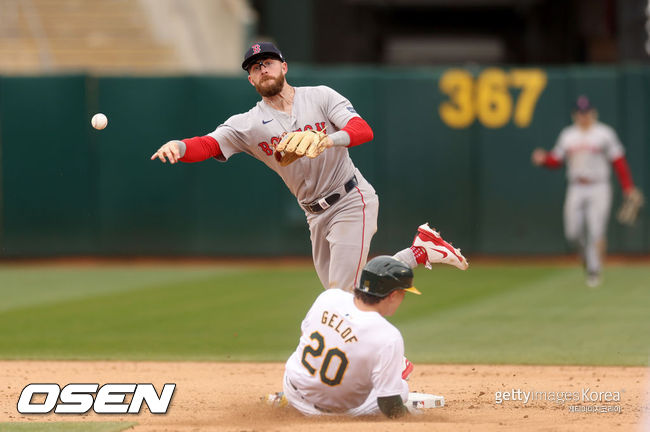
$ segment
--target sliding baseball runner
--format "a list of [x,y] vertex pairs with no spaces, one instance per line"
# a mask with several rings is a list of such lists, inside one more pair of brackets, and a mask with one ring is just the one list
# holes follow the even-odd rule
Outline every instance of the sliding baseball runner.
[[[421,294],[413,285],[413,268],[420,264],[430,265],[439,261],[440,256],[453,257],[444,262],[465,270],[468,263],[459,251],[443,240],[435,230],[424,224],[419,227],[412,246],[392,256],[379,256],[368,262],[362,271],[359,283],[352,294],[338,289],[327,290],[318,297],[302,322],[300,339],[297,348],[286,363],[282,392],[270,396],[267,401],[279,405],[285,401],[305,415],[342,414],[356,416],[382,413],[389,417],[401,417],[414,405],[405,405],[409,400],[418,407],[430,402],[444,403],[444,399],[439,396],[409,393],[408,378],[414,367],[404,356],[404,342],[399,330],[384,318],[393,314],[401,304],[406,292]],[[421,251],[422,260],[413,259],[412,247]]]

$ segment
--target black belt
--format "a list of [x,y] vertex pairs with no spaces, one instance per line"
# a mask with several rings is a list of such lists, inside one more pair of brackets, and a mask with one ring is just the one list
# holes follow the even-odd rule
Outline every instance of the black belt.
[[[305,209],[311,213],[317,214],[322,212],[336,203],[342,196],[342,194],[335,193],[325,198],[323,198],[312,204],[307,204],[303,206]],[[356,187],[358,183],[357,179],[355,174],[344,186],[345,194],[346,194]]]

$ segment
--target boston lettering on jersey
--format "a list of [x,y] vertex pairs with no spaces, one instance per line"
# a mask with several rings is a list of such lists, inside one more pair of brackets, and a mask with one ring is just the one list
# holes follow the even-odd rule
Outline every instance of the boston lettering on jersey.
[[[275,147],[280,143],[284,135],[278,137],[274,136],[268,141],[264,141],[257,144],[265,154],[269,156],[273,155]],[[303,127],[295,130],[293,132],[303,131],[316,129],[318,131],[324,131],[326,122],[318,122],[313,126],[308,124]]]
[[350,343],[358,341],[358,340],[354,334],[352,334],[352,329],[344,324],[344,319],[338,316],[337,314],[328,312],[329,311],[324,311],[321,319],[321,323],[326,325],[334,329],[341,337],[345,343]]

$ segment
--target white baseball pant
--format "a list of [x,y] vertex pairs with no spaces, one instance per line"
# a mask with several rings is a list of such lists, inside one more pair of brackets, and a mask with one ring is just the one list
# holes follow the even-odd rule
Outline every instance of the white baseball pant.
[[598,245],[606,240],[606,230],[611,208],[612,192],[610,182],[600,182],[585,184],[574,182],[568,186],[564,207],[564,223],[566,239],[580,247],[586,267],[588,273],[600,273],[602,264]]
[[[359,406],[346,411],[337,413],[329,412],[316,408],[314,404],[309,402],[301,395],[299,390],[295,389],[291,384],[285,372],[283,383],[283,391],[289,403],[296,409],[304,415],[311,416],[334,415],[340,415],[359,416],[380,414],[380,410],[377,401],[377,394],[375,389],[371,390],[365,401]],[[409,390],[408,383],[402,379],[403,386],[401,395],[403,403],[407,402],[409,394]]]

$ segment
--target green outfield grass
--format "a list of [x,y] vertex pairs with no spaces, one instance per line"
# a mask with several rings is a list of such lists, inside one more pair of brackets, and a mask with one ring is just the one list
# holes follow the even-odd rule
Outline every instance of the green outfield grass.
[[[218,360],[223,361],[284,361],[296,346],[301,319],[321,289],[312,266],[273,269],[237,266],[99,266],[95,267],[17,266],[0,265],[0,359]],[[415,362],[621,365],[647,365],[650,352],[650,266],[611,266],[606,269],[604,283],[597,289],[586,288],[580,268],[524,265],[473,265],[466,273],[447,266],[416,270],[415,285],[423,292],[422,296],[408,295],[392,321],[404,334],[407,355]]]
[[44,422],[22,423],[0,423],[0,430],[4,432],[119,432],[130,428],[137,424],[132,422]]

